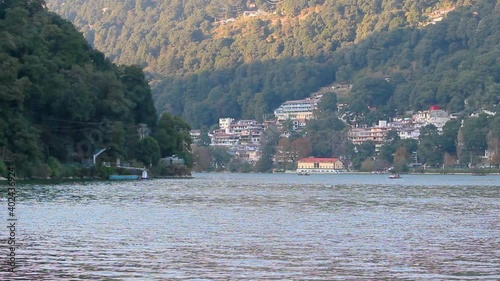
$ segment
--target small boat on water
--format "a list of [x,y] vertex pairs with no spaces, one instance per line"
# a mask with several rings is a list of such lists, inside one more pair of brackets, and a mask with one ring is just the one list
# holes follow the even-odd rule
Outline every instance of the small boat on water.
[[139,178],[139,176],[137,175],[110,175],[109,178],[109,180],[138,180]]
[[307,176],[310,174],[306,172],[299,172],[298,175],[301,176]]
[[147,171],[146,169],[142,170],[141,176],[137,175],[111,175],[109,176],[109,180],[142,180],[149,179],[149,177]]
[[389,179],[401,179],[402,177],[398,174],[391,174],[390,176],[389,174]]

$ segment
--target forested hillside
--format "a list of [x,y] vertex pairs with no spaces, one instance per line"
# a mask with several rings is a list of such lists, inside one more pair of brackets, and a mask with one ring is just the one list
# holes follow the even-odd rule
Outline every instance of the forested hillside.
[[[136,63],[144,67],[150,76],[156,105],[159,112],[167,111],[183,117],[195,127],[214,124],[218,117],[253,118],[261,119],[285,100],[306,97],[321,87],[336,82],[355,84],[349,101],[353,110],[362,114],[369,106],[378,108],[377,115],[390,115],[410,109],[420,109],[436,103],[451,111],[474,110],[483,107],[491,109],[498,101],[498,74],[499,7],[495,0],[466,1],[410,1],[376,0],[301,1],[285,0],[276,5],[269,4],[280,1],[242,1],[236,0],[214,1],[209,0],[163,1],[109,1],[82,0],[76,1],[48,0],[49,7],[75,23],[92,44],[120,63]],[[446,18],[428,25],[429,21],[447,13]],[[244,11],[259,11],[257,16],[244,16]],[[381,92],[378,87],[383,89],[382,97],[372,98]]]
[[[75,23],[82,31],[90,43],[119,63],[143,65],[153,72],[167,76],[180,75],[197,71],[235,66],[245,63],[281,58],[306,56],[311,57],[328,56],[343,44],[361,40],[374,31],[391,30],[406,26],[417,26],[436,7],[452,7],[465,1],[418,0],[414,1],[374,0],[363,0],[359,1],[347,0],[328,1],[322,0],[286,0],[278,5],[269,5],[268,1],[226,0],[176,0],[172,1],[130,0],[121,1],[111,0],[48,0],[48,7]],[[256,10],[260,9],[269,13],[254,17],[243,17],[244,10]],[[227,24],[221,24],[217,21],[233,18],[236,20]]]
[[[93,49],[70,22],[45,9],[43,1],[0,1],[0,61],[2,65],[0,72],[0,174],[4,174],[5,167],[2,161],[15,161],[18,175],[24,177],[36,176],[41,177],[61,175],[61,163],[80,163],[85,159],[91,158],[95,151],[104,148],[108,149],[108,157],[126,159],[144,160],[143,155],[137,150],[142,147],[137,130],[137,124],[144,123],[153,133],[162,131],[166,126],[156,128],[157,118],[150,89],[141,69],[135,66],[117,66],[109,61],[103,54]],[[162,145],[170,145],[176,140],[170,142],[164,141]],[[175,131],[168,136],[175,139]],[[160,157],[159,150],[155,157]]]

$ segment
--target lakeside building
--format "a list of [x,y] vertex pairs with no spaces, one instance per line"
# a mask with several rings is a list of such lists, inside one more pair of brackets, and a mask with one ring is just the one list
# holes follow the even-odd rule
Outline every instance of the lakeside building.
[[377,126],[362,128],[352,128],[348,133],[348,137],[356,146],[367,141],[373,141],[376,147],[376,151],[379,151],[380,147],[384,144],[387,133],[392,130],[396,131],[401,139],[418,139],[420,135],[420,128],[430,124],[435,126],[440,133],[443,127],[448,121],[452,119],[449,114],[438,106],[431,106],[429,110],[413,113],[411,118],[404,118],[396,119],[392,122],[389,122],[381,120]]
[[236,120],[232,118],[219,118],[219,129],[212,130],[209,134],[211,141],[211,146],[221,146],[228,147],[230,153],[252,164],[254,164],[261,156],[260,147],[261,138],[265,130],[266,124],[262,124],[255,120]]
[[265,125],[257,122],[256,120],[240,120],[236,121],[232,118],[219,118],[219,129],[213,130],[211,136],[211,145],[218,146],[232,146],[252,144],[259,145],[261,140],[261,137],[265,129]]
[[260,146],[254,145],[240,145],[235,147],[231,148],[229,152],[233,155],[253,165],[255,165],[258,160],[260,159],[261,155]]
[[345,165],[340,159],[336,158],[317,158],[312,157],[308,158],[304,158],[297,161],[297,173],[337,173],[346,169]]

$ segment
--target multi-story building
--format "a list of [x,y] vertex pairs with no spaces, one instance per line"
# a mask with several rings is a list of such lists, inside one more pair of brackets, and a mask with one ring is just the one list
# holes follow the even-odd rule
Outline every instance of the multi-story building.
[[190,134],[192,140],[192,144],[196,144],[200,140],[201,132],[200,130],[192,130],[191,129]]
[[240,142],[242,145],[253,144],[260,144],[262,133],[263,135],[263,131],[261,130],[243,130],[240,134]]
[[236,121],[231,118],[219,118],[219,124],[220,128],[212,131],[209,135],[211,138],[211,146],[224,146],[229,147],[230,153],[250,163],[254,164],[260,157],[260,145],[261,137],[265,129],[265,124],[262,124],[255,120],[240,120]]
[[371,135],[371,132],[369,128],[353,128],[349,130],[348,134],[348,138],[356,145],[370,140],[373,141],[373,139]]
[[403,128],[398,130],[398,134],[401,139],[418,139],[420,135],[420,129],[418,128]]
[[229,126],[233,123],[235,119],[233,118],[219,118],[219,128],[221,129],[225,129],[229,128]]
[[378,150],[383,144],[385,140],[388,130],[389,132],[392,128],[388,126],[387,121],[379,121],[378,126],[366,128],[355,128],[351,129],[348,133],[348,137],[355,145],[363,143],[367,141],[373,141]]
[[287,120],[291,119],[292,120],[298,120],[296,119],[306,120],[313,119],[314,117],[313,113],[317,108],[318,103],[320,99],[311,98],[300,100],[293,100],[284,102],[279,108],[274,111],[274,113],[278,121],[278,122]]
[[260,124],[255,120],[240,120],[232,124],[231,123],[227,129],[227,132],[231,133],[240,134],[244,131],[263,131],[264,129],[264,125]]
[[211,145],[216,146],[234,146],[238,145],[240,140],[240,136],[235,134],[228,134],[222,133],[224,134],[213,134],[211,140]]
[[420,111],[412,115],[412,120],[416,127],[422,127],[427,125],[432,124],[439,130],[437,131],[442,131],[443,126],[451,119],[448,113],[440,108],[439,106],[431,106],[429,110],[424,111]]
[[213,130],[211,137],[212,141],[212,145],[235,146],[241,144],[259,144],[264,130],[264,125],[259,123],[255,120],[242,120],[236,121],[232,118],[219,118],[219,129]]

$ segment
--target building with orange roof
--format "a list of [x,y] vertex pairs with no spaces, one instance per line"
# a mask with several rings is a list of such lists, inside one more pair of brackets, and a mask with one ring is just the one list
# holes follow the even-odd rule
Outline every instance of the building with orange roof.
[[304,158],[297,161],[297,173],[337,173],[346,169],[344,162],[338,158],[320,158],[310,157],[308,158]]

